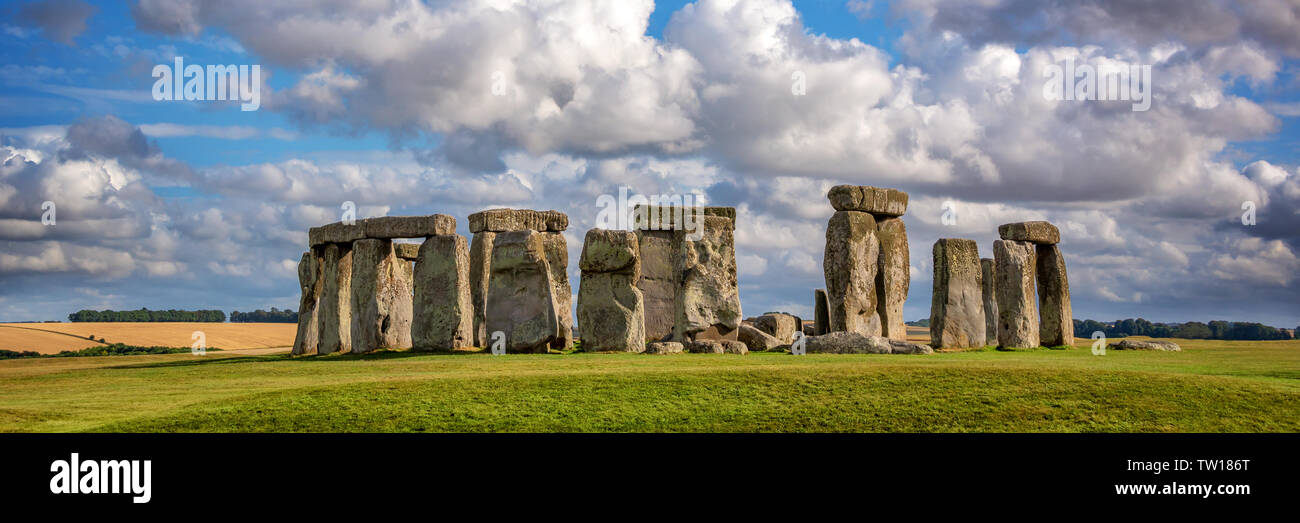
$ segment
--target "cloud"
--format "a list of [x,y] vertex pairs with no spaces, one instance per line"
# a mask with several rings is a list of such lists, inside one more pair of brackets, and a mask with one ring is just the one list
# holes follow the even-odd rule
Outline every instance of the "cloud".
[[87,19],[96,12],[96,8],[82,0],[42,0],[20,6],[17,15],[17,20],[41,29],[44,35],[51,40],[71,46],[75,45],[74,39],[86,29]]

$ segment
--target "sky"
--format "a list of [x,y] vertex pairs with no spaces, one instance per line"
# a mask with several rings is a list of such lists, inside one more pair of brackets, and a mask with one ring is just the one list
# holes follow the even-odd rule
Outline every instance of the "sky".
[[[1076,319],[1250,320],[1290,328],[1300,320],[1300,0],[1189,0],[1041,2],[1022,0],[679,1],[515,0],[454,1],[48,0],[3,3],[0,15],[0,321],[58,320],[79,309],[249,309],[298,306],[297,264],[311,227],[340,220],[343,202],[354,202],[359,217],[451,213],[467,236],[467,215],[491,207],[557,209],[569,214],[570,277],[575,283],[583,236],[595,223],[601,194],[692,194],[711,204],[737,207],[736,250],[744,315],[777,310],[812,317],[813,289],[824,287],[822,260],[831,186],[843,183],[907,190],[911,280],[906,319],[929,316],[935,240],[973,238],[988,258],[1000,223],[1048,219],[1060,228]],[[179,57],[188,65],[258,65],[260,105],[254,112],[223,100],[155,100],[154,69]],[[1149,66],[1150,109],[1138,112],[1130,100],[1064,100],[1047,94],[1048,71],[1067,62],[1109,71]]]

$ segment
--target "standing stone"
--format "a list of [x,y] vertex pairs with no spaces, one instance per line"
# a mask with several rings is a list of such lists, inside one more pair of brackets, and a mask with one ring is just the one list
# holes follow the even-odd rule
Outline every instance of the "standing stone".
[[321,297],[318,305],[317,320],[319,335],[318,354],[328,354],[339,352],[352,352],[351,327],[352,322],[351,305],[352,260],[353,254],[351,244],[328,243],[323,248],[321,278]]
[[1003,347],[1028,348],[1038,347],[1040,343],[1038,319],[1034,298],[1036,259],[1034,244],[1029,242],[1006,240],[996,240],[994,244],[995,276],[998,313],[998,344]]
[[814,331],[815,335],[821,335],[829,333],[829,307],[827,294],[824,289],[815,289],[814,296],[815,301],[814,308],[815,312],[814,323]]
[[996,343],[997,337],[998,312],[996,294],[996,273],[993,259],[980,259],[982,294],[985,318],[986,343]]
[[770,313],[759,316],[753,320],[753,326],[757,329],[775,338],[783,344],[789,344],[793,342],[794,332],[800,328],[798,319],[792,315],[780,313]]
[[351,304],[352,320],[351,331],[352,353],[362,353],[383,349],[407,348],[411,346],[412,298],[408,267],[409,263],[397,257],[390,239],[368,239],[353,241],[352,266]]
[[560,336],[551,347],[562,350],[571,348],[573,344],[573,297],[567,271],[568,263],[568,256],[567,243],[562,232],[543,232],[542,236],[544,247],[547,257],[551,280],[554,287],[553,294],[557,306],[556,314],[560,327]]
[[640,275],[639,251],[636,234],[629,231],[591,229],[586,234],[579,264],[581,275],[577,307],[579,325],[582,331],[582,350],[589,351],[643,352],[646,345],[643,298],[636,284]]
[[473,320],[474,314],[470,294],[469,269],[469,249],[466,239],[458,234],[434,236],[427,238],[419,248],[415,266],[413,312],[411,335],[413,349],[419,351],[444,351],[473,345]]
[[673,230],[637,230],[636,234],[640,253],[641,277],[637,285],[643,296],[644,304],[644,324],[645,334],[649,339],[664,340],[671,336],[675,319],[675,303],[677,288],[677,280],[674,270],[674,259]]
[[298,272],[301,295],[298,313],[298,326],[292,351],[293,355],[317,353],[319,336],[317,321],[317,310],[322,282],[321,273],[321,259],[310,251],[304,253],[298,266]]
[[487,337],[486,326],[486,313],[487,293],[493,244],[497,233],[488,231],[483,231],[474,233],[470,249],[470,279],[471,299],[473,310],[473,345],[479,347],[488,347],[490,342]]
[[684,341],[705,338],[736,339],[736,332],[741,320],[741,305],[738,292],[734,237],[734,220],[725,217],[705,215],[700,220],[700,239],[693,240],[689,231],[682,229],[674,230],[673,243],[680,248],[680,256],[675,256],[674,270],[681,280],[675,306],[674,341]]
[[1040,323],[1040,343],[1045,346],[1072,346],[1074,342],[1072,311],[1069,292],[1069,287],[1064,258],[1058,246],[1054,244],[1048,245],[1036,245],[1036,278],[1041,318]]
[[983,306],[982,279],[976,241],[961,239],[940,239],[935,244],[933,250],[934,275],[930,327],[931,345],[936,348],[956,348],[983,347],[986,341],[986,320]]
[[486,304],[486,328],[489,345],[492,341],[493,332],[503,332],[506,351],[545,353],[561,336],[553,284],[544,241],[541,233],[530,229],[497,234],[492,245]]
[[871,214],[855,211],[837,211],[827,225],[824,270],[827,287],[829,326],[831,332],[843,331],[854,332],[869,336],[879,336],[882,332],[880,317],[876,309],[876,276],[878,269],[879,244],[877,240],[875,220]]
[[877,308],[882,326],[882,332],[885,337],[897,340],[907,340],[906,324],[903,315],[903,308],[909,291],[910,281],[910,258],[908,241],[905,226],[901,218],[879,218],[877,222],[880,250],[878,260],[878,271],[876,281]]

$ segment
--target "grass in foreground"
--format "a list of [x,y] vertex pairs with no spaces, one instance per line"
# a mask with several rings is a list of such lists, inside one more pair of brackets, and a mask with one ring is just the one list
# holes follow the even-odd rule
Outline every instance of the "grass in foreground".
[[943,353],[930,356],[769,354],[664,356],[592,354],[491,356],[484,354],[423,355],[406,352],[301,358],[225,354],[144,356],[0,362],[0,431],[883,431],[1300,431],[1300,342],[1236,342],[1179,340],[1184,353],[1110,351],[1099,358],[1085,348],[1015,352],[985,351]]

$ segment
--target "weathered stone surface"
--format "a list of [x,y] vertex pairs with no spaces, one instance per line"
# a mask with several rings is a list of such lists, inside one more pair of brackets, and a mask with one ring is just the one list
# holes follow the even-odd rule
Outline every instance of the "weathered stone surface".
[[1125,339],[1115,343],[1109,344],[1108,348],[1114,350],[1147,350],[1170,351],[1181,351],[1181,347],[1176,343],[1167,341],[1151,340],[1135,340]]
[[876,309],[876,275],[878,271],[879,244],[877,239],[875,219],[868,213],[855,211],[839,211],[832,216],[827,227],[824,260],[824,270],[828,300],[829,328],[831,332],[847,331],[876,337],[882,333],[881,321]]
[[698,221],[701,216],[712,216],[723,217],[735,222],[736,212],[735,207],[660,205],[643,205],[639,204],[634,208],[632,217],[634,228],[638,230],[660,230],[665,231],[683,228],[692,228]]
[[783,344],[788,344],[793,341],[794,333],[799,327],[797,318],[789,314],[777,313],[768,313],[760,316],[754,319],[753,323],[755,328],[773,337]]
[[318,354],[328,354],[338,352],[348,352],[352,351],[351,334],[352,315],[351,310],[352,251],[351,244],[330,243],[318,248],[322,250],[321,280],[321,293],[317,311],[318,337]]
[[646,344],[644,354],[678,354],[684,352],[684,347],[682,343],[676,342],[671,342],[660,341],[656,342],[651,342]]
[[1005,240],[1033,242],[1039,244],[1057,244],[1060,240],[1059,229],[1047,221],[1029,221],[999,225],[999,236]]
[[1064,346],[1072,346],[1074,342],[1072,311],[1066,267],[1062,253],[1057,245],[1036,245],[1036,276],[1040,317],[1040,343],[1047,347]]
[[408,262],[396,257],[391,240],[367,238],[353,242],[351,294],[351,310],[352,318],[351,331],[352,353],[363,353],[376,350],[406,348],[411,346],[412,301],[411,274]]
[[418,258],[420,249],[422,244],[404,243],[398,243],[394,243],[395,254],[400,258],[406,260],[413,261]]
[[568,218],[566,214],[555,210],[541,211],[522,209],[490,209],[474,213],[469,216],[469,229],[471,233],[488,232],[503,232],[523,230],[533,230],[539,232],[557,232],[566,230],[568,226]]
[[300,285],[300,306],[298,310],[298,324],[294,344],[291,352],[293,355],[312,354],[317,352],[319,336],[317,321],[317,306],[319,301],[322,282],[321,274],[322,266],[322,260],[310,251],[303,254],[298,267],[298,274]]
[[556,317],[560,326],[560,336],[552,343],[552,348],[564,350],[572,347],[574,342],[573,331],[573,295],[567,270],[568,266],[568,255],[567,242],[562,233],[549,231],[541,233],[544,247],[547,257],[551,280],[554,287],[553,294],[556,304]]
[[556,315],[555,285],[552,280],[544,235],[532,230],[497,233],[492,248],[486,306],[486,330],[489,341],[495,331],[505,335],[506,352],[531,352],[544,353],[561,338],[560,322]]
[[907,336],[903,310],[910,286],[910,256],[906,228],[901,218],[882,218],[877,220],[877,233],[880,245],[876,283],[877,309],[882,326],[882,334],[886,337],[898,340],[906,340]]
[[985,316],[985,326],[986,344],[996,343],[997,339],[998,310],[997,305],[995,272],[993,259],[981,259],[981,276],[982,298]]
[[411,335],[413,349],[419,351],[444,351],[473,345],[473,310],[470,293],[469,272],[469,249],[467,240],[458,234],[431,236],[419,246],[414,275],[413,317]]
[[734,331],[739,325],[742,315],[738,290],[734,238],[734,223],[726,217],[705,216],[702,220],[701,238],[692,241],[688,232],[684,230],[673,231],[673,241],[680,249],[680,255],[674,257],[674,272],[681,278],[675,305],[675,316],[673,339],[678,341],[693,340],[703,331],[712,330],[723,336],[730,335],[734,340]]
[[894,340],[880,336],[868,336],[857,333],[844,331],[836,331],[824,335],[808,337],[805,343],[805,348],[808,353],[853,354],[933,354],[933,349],[926,345],[917,344],[901,340]]
[[1034,243],[1006,240],[996,240],[994,244],[995,276],[998,311],[998,344],[1003,347],[1032,348],[1039,346],[1039,326],[1034,294],[1036,265]]
[[636,285],[640,275],[640,265],[637,257],[639,250],[635,232],[591,228],[586,234],[579,265],[582,271],[577,307],[578,323],[582,331],[582,350],[590,351],[640,352],[645,349],[644,310],[641,292]]
[[425,216],[392,216],[368,218],[358,222],[363,229],[364,237],[378,239],[413,238],[455,234],[456,224],[456,219],[452,216],[444,214],[434,214]]
[[497,233],[491,232],[478,232],[473,235],[470,248],[470,278],[471,300],[473,311],[473,345],[479,347],[488,347],[489,343],[486,328],[486,315],[487,293],[493,244]]
[[829,308],[827,292],[823,289],[815,289],[814,294],[815,308],[814,327],[813,331],[815,335],[822,335],[830,332],[829,319]]
[[783,343],[775,337],[759,329],[747,324],[743,324],[737,330],[738,336],[738,340],[746,345],[749,350],[754,351],[765,351],[778,349],[783,346],[790,344],[788,343]]
[[309,243],[311,247],[315,247],[329,243],[350,243],[356,240],[364,238],[364,230],[360,223],[346,224],[341,222],[337,222],[317,227],[309,228]]
[[636,230],[641,268],[641,277],[638,282],[638,287],[643,296],[645,333],[648,339],[662,340],[671,336],[676,313],[675,303],[678,279],[674,271],[673,255],[675,251],[672,231],[652,231]]
[[722,354],[748,354],[748,347],[743,343],[737,340],[715,339],[699,339],[688,343],[687,345],[691,353]]
[[828,194],[828,198],[836,211],[855,211],[864,212],[879,216],[900,216],[905,213],[908,202],[908,196],[905,192],[893,189],[850,185],[839,185],[831,188]]
[[977,244],[974,240],[956,239],[939,239],[933,247],[933,263],[934,271],[930,327],[931,343],[938,348],[953,348],[982,347],[986,342],[986,320],[983,307],[982,280]]

